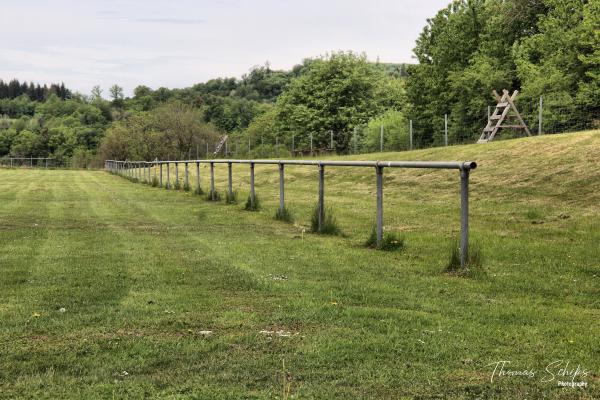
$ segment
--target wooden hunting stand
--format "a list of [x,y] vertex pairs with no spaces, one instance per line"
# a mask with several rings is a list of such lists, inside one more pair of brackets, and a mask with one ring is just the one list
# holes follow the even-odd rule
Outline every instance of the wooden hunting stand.
[[[514,103],[518,92],[516,89],[511,96],[507,90],[503,90],[503,94],[501,97],[494,89],[493,94],[497,102],[497,104],[494,112],[490,117],[486,126],[480,138],[477,143],[486,143],[493,140],[500,129],[523,129],[528,136],[532,136]],[[508,124],[502,124],[508,119]],[[513,123],[509,122],[511,119]]]
[[221,139],[219,143],[217,145],[213,154],[213,156],[216,156],[228,140],[228,135],[224,135]]

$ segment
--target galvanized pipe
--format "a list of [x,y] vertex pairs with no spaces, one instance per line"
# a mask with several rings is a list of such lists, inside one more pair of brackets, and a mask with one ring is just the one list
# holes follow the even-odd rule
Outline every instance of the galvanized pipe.
[[282,213],[283,211],[285,206],[284,185],[284,164],[280,163],[279,166],[279,193],[280,191],[279,200],[279,208]]
[[255,167],[254,163],[250,163],[250,201],[251,209],[255,209],[255,177],[254,173],[255,171]]
[[163,164],[161,163],[159,163],[159,185],[162,189],[163,185]]
[[460,169],[461,193],[461,224],[460,247],[460,257],[461,267],[465,267],[468,259],[468,247],[469,231],[468,233],[469,225],[468,217],[469,211],[469,206],[468,202],[469,196],[468,189],[469,191],[469,169]]
[[189,188],[189,177],[188,162],[185,162],[184,165],[184,186],[185,188]]
[[229,199],[232,199],[233,197],[232,182],[232,164],[230,161],[228,164],[228,191]]
[[[321,161],[317,160],[275,159],[212,159],[210,160],[184,160],[176,162],[190,162],[209,163],[224,164],[228,163],[239,164],[251,164],[249,163],[268,165],[313,165],[336,166],[359,167],[375,167],[377,166],[399,168],[438,169],[475,169],[477,166],[476,162],[470,161],[459,162],[459,161],[360,161],[325,160]],[[166,164],[175,163],[175,161],[162,161]]]
[[376,170],[376,177],[377,189],[376,193],[377,209],[377,213],[376,217],[377,221],[376,233],[377,239],[377,247],[381,248],[383,241],[383,167],[377,165]]
[[200,193],[200,163],[198,162],[196,162],[196,188],[198,193]]
[[318,197],[319,195],[318,202],[318,231],[321,232],[323,228],[324,218],[325,213],[324,204],[324,176],[325,168],[323,165],[319,165],[319,186]]
[[215,201],[215,192],[214,173],[214,163],[211,162],[210,165],[210,192],[211,200]]
[[166,188],[169,189],[170,189],[171,185],[170,184],[170,163],[167,163],[167,177]]

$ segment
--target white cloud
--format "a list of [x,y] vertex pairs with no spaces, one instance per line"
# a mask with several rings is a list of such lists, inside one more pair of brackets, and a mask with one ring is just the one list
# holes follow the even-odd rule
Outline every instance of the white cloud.
[[[83,2],[20,0],[3,3],[0,15],[0,36],[11,39],[0,44],[0,79],[16,78],[44,82],[63,82],[73,89],[87,93],[96,83],[106,88],[115,83],[125,87],[129,94],[136,85],[183,87],[219,76],[240,76],[254,66],[269,61],[274,68],[289,68],[303,59],[335,50],[352,50],[366,53],[370,58],[390,62],[410,62],[415,40],[429,18],[449,0],[373,0],[369,2],[354,0],[305,0],[301,2],[286,0],[92,0]],[[27,15],[26,27],[18,16]]]

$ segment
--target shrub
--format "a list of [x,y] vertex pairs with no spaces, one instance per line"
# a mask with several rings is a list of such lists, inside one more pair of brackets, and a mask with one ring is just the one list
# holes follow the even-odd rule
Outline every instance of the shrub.
[[282,209],[278,208],[275,215],[275,219],[278,220],[286,222],[293,222],[293,216],[291,212],[285,207]]
[[341,235],[341,231],[333,214],[331,208],[324,210],[324,218],[323,223],[320,230],[319,227],[319,207],[318,202],[313,211],[311,219],[311,232],[316,233],[330,235]]
[[376,226],[373,226],[371,233],[365,244],[366,247],[378,249],[378,250],[391,251],[400,250],[404,248],[405,243],[405,239],[397,234],[392,232],[384,232],[381,245],[377,247],[377,230]]

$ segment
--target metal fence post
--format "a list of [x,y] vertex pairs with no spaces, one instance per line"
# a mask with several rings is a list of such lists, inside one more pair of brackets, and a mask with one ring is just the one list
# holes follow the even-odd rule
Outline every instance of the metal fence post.
[[228,195],[230,200],[234,199],[233,198],[232,179],[232,164],[230,161],[228,164]]
[[409,131],[409,138],[410,150],[414,149],[413,148],[413,122],[411,118],[410,122]]
[[285,207],[284,186],[284,165],[283,163],[279,163],[279,190],[280,194],[279,199],[279,206],[280,212],[284,212],[283,211]]
[[162,189],[163,185],[163,164],[161,161],[159,164],[159,185]]
[[465,267],[468,259],[469,221],[468,220],[469,206],[468,202],[469,196],[469,169],[463,167],[460,170],[461,192],[461,226],[460,249],[460,257],[461,267]]
[[187,189],[185,190],[189,189],[189,171],[188,164],[186,161],[184,164],[184,187]]
[[445,146],[448,146],[448,116],[449,115],[445,114],[444,123],[445,123],[444,128],[444,134]]
[[214,173],[214,164],[212,161],[210,164],[210,197],[214,202],[216,195],[215,197],[215,192]]
[[376,169],[376,173],[377,189],[376,195],[377,207],[377,213],[376,217],[377,221],[376,235],[377,239],[377,248],[381,248],[383,243],[383,167],[377,165]]
[[255,170],[255,165],[252,161],[250,164],[250,203],[251,207],[249,208],[254,209],[255,207],[255,178],[254,174]]
[[200,163],[198,162],[196,162],[196,190],[199,195],[200,193]]
[[318,209],[318,232],[322,232],[324,220],[325,215],[324,202],[324,169],[325,167],[321,164],[319,164],[319,176]]
[[175,178],[176,184],[175,182],[175,187],[176,189],[179,185],[178,168],[178,164],[179,163],[175,162]]
[[539,112],[538,131],[538,135],[542,135],[543,117],[543,96],[540,96],[539,107]]
[[333,152],[334,147],[333,134],[333,130],[330,130],[330,148]]
[[166,163],[167,171],[167,177],[166,188],[169,189],[170,189],[171,185],[170,184],[170,162],[168,162]]

